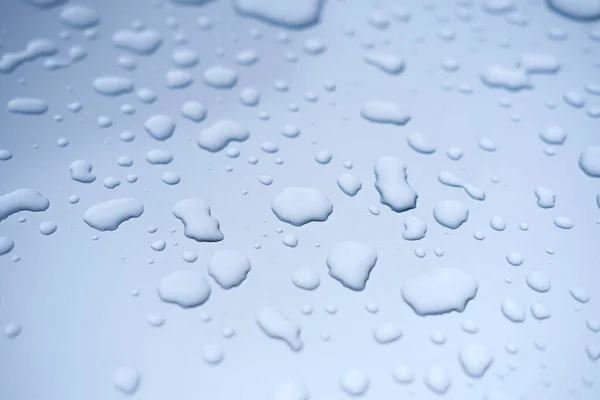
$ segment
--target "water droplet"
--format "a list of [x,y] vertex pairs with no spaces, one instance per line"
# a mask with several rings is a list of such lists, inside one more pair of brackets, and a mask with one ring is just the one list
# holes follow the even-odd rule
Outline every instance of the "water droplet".
[[526,316],[525,312],[518,303],[510,299],[504,299],[501,304],[501,310],[504,316],[511,321],[515,323],[521,323],[525,321]]
[[367,376],[362,372],[358,370],[352,369],[346,372],[340,377],[339,382],[340,387],[343,391],[349,395],[354,396],[362,396],[367,391],[369,384],[369,380]]
[[278,339],[284,341],[293,351],[300,351],[303,347],[303,343],[300,337],[301,328],[293,323],[278,310],[273,307],[263,307],[258,313],[256,317],[256,322],[266,335],[274,339]]
[[484,346],[480,344],[473,343],[462,349],[459,353],[459,360],[462,367],[466,374],[473,378],[479,378],[483,376],[493,361],[493,357],[489,353],[488,349]]
[[113,378],[113,382],[116,388],[122,392],[126,394],[131,394],[135,393],[139,386],[141,378],[138,372],[134,368],[127,366],[120,366],[115,372]]
[[295,271],[292,276],[292,280],[293,284],[299,288],[306,290],[314,290],[319,286],[321,282],[319,276],[315,272],[310,269],[306,268],[302,268]]
[[183,308],[189,308],[201,305],[207,301],[211,293],[211,289],[205,278],[195,272],[187,270],[177,270],[164,277],[160,282],[158,286],[158,294],[161,300],[168,303],[176,304]]
[[333,210],[333,206],[330,200],[326,196],[316,189],[301,187],[291,187],[283,190],[277,195],[271,204],[271,208],[280,221],[286,222],[295,226],[302,226],[311,222],[321,222],[326,221]]
[[[402,288],[402,297],[419,316],[443,314],[452,311],[462,312],[465,308],[468,302],[475,297],[478,289],[478,283],[473,277],[462,270],[453,268],[436,268],[430,272],[415,276],[406,280]],[[431,296],[431,293],[436,293],[436,296]]]
[[403,231],[402,236],[405,240],[419,240],[425,237],[427,231],[427,227],[425,223],[420,219],[414,216],[409,216],[405,219],[404,224],[405,230]]
[[401,328],[397,324],[393,323],[388,323],[381,325],[374,330],[373,335],[376,341],[380,344],[386,344],[391,343],[397,340],[402,336],[403,332]]
[[372,122],[385,124],[404,125],[410,120],[410,115],[405,112],[402,108],[396,104],[391,102],[377,101],[370,101],[365,103],[364,103],[360,110],[361,116],[367,120]]
[[438,394],[443,394],[447,392],[451,385],[451,378],[443,367],[439,365],[432,365],[427,372],[424,379],[425,383],[430,390]]
[[445,200],[438,203],[434,206],[433,213],[434,219],[441,225],[450,229],[458,229],[463,223],[467,221],[469,213],[469,210],[465,204],[459,201],[451,200]]

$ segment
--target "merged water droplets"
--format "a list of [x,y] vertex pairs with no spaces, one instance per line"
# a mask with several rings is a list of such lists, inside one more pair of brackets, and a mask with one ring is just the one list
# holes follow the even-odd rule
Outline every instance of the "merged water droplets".
[[219,120],[211,125],[211,126],[203,130],[198,137],[197,142],[200,147],[211,152],[217,152],[222,150],[232,141],[242,142],[248,139],[250,135],[248,131],[244,129],[244,127],[235,121],[227,120]]
[[144,211],[144,207],[142,203],[132,198],[120,198],[96,204],[88,208],[83,215],[83,220],[91,227],[100,231],[115,231],[122,223],[131,219],[140,217]]
[[224,236],[220,229],[220,223],[211,214],[211,209],[203,200],[196,198],[190,198],[180,201],[175,204],[172,209],[173,215],[179,219],[184,224],[184,235],[189,238],[199,242],[217,242],[223,240]]

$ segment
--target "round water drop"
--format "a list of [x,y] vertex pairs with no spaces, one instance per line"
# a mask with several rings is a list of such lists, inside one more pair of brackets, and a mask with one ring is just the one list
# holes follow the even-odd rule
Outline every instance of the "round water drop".
[[289,87],[288,83],[286,81],[279,79],[274,82],[274,89],[279,92],[284,92],[288,91]]
[[171,171],[167,171],[162,174],[161,179],[163,182],[169,185],[175,185],[179,183],[181,179],[179,175],[175,172]]
[[189,68],[195,66],[199,61],[199,56],[197,52],[189,49],[179,49],[172,52],[171,58],[173,62],[177,67],[184,68]]
[[0,161],[7,161],[13,158],[13,153],[6,149],[0,149]]
[[509,299],[504,299],[501,304],[501,310],[504,316],[511,321],[515,323],[521,323],[525,321],[526,315],[525,311],[514,301]]
[[9,339],[13,339],[20,335],[22,329],[20,325],[12,322],[7,323],[4,328],[4,333],[7,338]]
[[395,368],[393,373],[393,377],[396,382],[400,384],[409,384],[413,382],[414,378],[414,374],[410,368],[404,364],[398,364]]
[[151,248],[156,251],[163,251],[166,247],[166,242],[163,240],[157,240],[151,244]]
[[215,345],[206,345],[203,349],[202,356],[205,362],[211,365],[219,364],[224,358],[224,354],[221,348]]
[[185,250],[182,255],[182,259],[187,262],[190,263],[191,263],[195,262],[198,258],[198,256],[196,252],[188,250]]
[[236,63],[243,66],[249,66],[253,65],[257,62],[259,61],[259,57],[258,53],[252,50],[246,50],[238,53],[235,57]]
[[573,298],[581,303],[586,303],[589,301],[590,297],[588,293],[583,288],[579,287],[572,287],[569,291],[571,295]]
[[547,0],[551,8],[555,11],[565,16],[578,20],[592,20],[600,18],[600,2],[597,0]]
[[463,202],[451,200],[445,200],[434,205],[433,215],[435,220],[441,225],[450,229],[458,229],[463,223],[467,221],[469,213],[469,210]]
[[574,225],[572,221],[569,218],[565,217],[559,216],[554,219],[554,223],[558,228],[565,229],[571,229]]
[[414,150],[422,154],[433,154],[436,150],[427,140],[423,134],[415,132],[408,134],[407,141],[408,145]]
[[107,128],[111,126],[112,126],[113,122],[112,118],[107,116],[102,116],[98,117],[97,123],[100,128]]
[[315,272],[310,269],[306,268],[302,268],[295,271],[292,276],[292,280],[293,284],[299,288],[310,291],[315,289],[319,287],[321,281],[319,277]]
[[275,153],[279,150],[278,146],[274,143],[270,141],[263,141],[260,146],[261,150],[262,150],[267,153]]
[[158,286],[158,292],[159,296],[164,302],[176,304],[183,308],[197,307],[207,301],[210,295],[211,291],[210,287],[205,279],[199,274],[195,272],[187,270],[178,270],[168,275],[161,280]]
[[538,320],[542,320],[547,319],[551,317],[551,314],[549,310],[539,302],[535,302],[530,306],[530,310],[533,317]]
[[318,39],[308,39],[304,41],[303,45],[303,49],[307,54],[316,55],[320,54],[324,52],[326,47],[324,43]]
[[449,149],[448,150],[446,154],[452,160],[456,161],[462,158],[463,154],[463,150],[457,147],[453,147]]
[[482,150],[490,152],[495,152],[497,148],[496,146],[491,140],[487,139],[483,138],[485,139],[481,139],[478,141],[478,145]]
[[529,287],[537,292],[544,293],[550,290],[551,286],[550,279],[547,275],[540,271],[531,271],[525,279],[525,281]]
[[40,231],[43,235],[50,235],[54,233],[57,229],[57,225],[53,222],[49,221],[45,221],[41,223],[39,227]]
[[353,369],[346,372],[340,377],[339,382],[340,388],[349,395],[354,396],[361,396],[367,391],[369,384],[369,379],[365,374],[358,370]]
[[143,102],[144,103],[148,104],[152,103],[156,101],[157,97],[156,93],[149,89],[143,88],[139,90],[138,90],[136,94],[139,100]]
[[437,345],[441,345],[445,343],[446,342],[446,338],[445,334],[441,331],[440,330],[436,330],[431,334],[430,339],[432,342],[433,343]]
[[514,266],[520,266],[524,261],[523,256],[519,253],[515,251],[511,251],[506,255],[506,259],[508,263]]
[[13,240],[5,236],[0,236],[0,256],[4,255],[8,253],[13,249],[15,244]]
[[494,216],[490,221],[490,225],[494,230],[499,231],[504,231],[506,227],[506,223],[505,222],[502,218],[498,216]]
[[379,311],[379,307],[376,303],[370,302],[365,305],[365,309],[369,312],[373,314],[375,314]]
[[286,137],[291,139],[295,138],[299,136],[301,132],[299,128],[294,125],[288,124],[283,127],[282,131],[282,135]]
[[259,104],[260,100],[260,96],[259,91],[253,88],[245,88],[241,90],[240,95],[240,102],[244,105],[248,106],[249,107],[253,107]]
[[175,122],[169,117],[165,115],[161,114],[157,114],[147,119],[144,125],[145,130],[155,139],[161,141],[165,140],[171,137],[175,130]]
[[192,84],[193,80],[192,76],[187,72],[182,70],[176,69],[171,69],[166,72],[167,87],[171,89],[181,89],[186,87]]
[[287,246],[288,247],[295,248],[298,244],[298,237],[292,233],[286,233],[283,237],[283,241],[282,239],[283,244]]
[[586,174],[591,177],[600,177],[600,146],[589,146],[586,150],[582,152],[579,158],[579,165],[582,170]]
[[218,66],[214,66],[207,69],[204,73],[204,82],[209,86],[218,89],[229,89],[233,87],[237,83],[238,77],[236,73],[231,69],[224,67]]
[[542,140],[548,144],[555,145],[561,145],[565,142],[567,135],[565,130],[557,126],[547,126],[539,135]]
[[165,321],[163,316],[152,314],[148,316],[148,323],[153,326],[155,327],[159,327],[163,325]]
[[129,131],[125,131],[120,134],[120,139],[124,142],[130,142],[134,140],[135,138],[135,134]]
[[122,156],[118,158],[117,162],[119,166],[125,167],[129,167],[133,165],[133,161],[130,157],[126,156]]
[[194,101],[188,101],[182,105],[181,110],[181,114],[192,121],[196,122],[200,122],[206,118],[207,111],[205,107],[201,103]]
[[71,28],[80,29],[88,28],[95,25],[99,22],[100,18],[99,14],[92,7],[80,4],[69,4],[62,9],[59,16],[61,23]]
[[259,180],[262,184],[266,186],[270,186],[273,182],[273,178],[267,175],[261,175],[259,178]]
[[327,164],[331,161],[332,157],[332,153],[326,150],[324,150],[317,153],[314,160],[320,164]]
[[373,335],[376,341],[380,344],[388,344],[393,342],[397,340],[402,336],[403,332],[399,325],[392,323],[388,323],[382,325],[378,327],[374,330]]
[[117,369],[113,377],[113,382],[116,388],[122,392],[126,394],[131,394],[135,393],[139,386],[140,382],[140,376],[138,372],[133,368],[128,366],[123,366]]
[[587,319],[586,321],[586,325],[590,331],[595,332],[595,333],[600,332],[600,321],[599,321],[595,319]]
[[585,105],[585,101],[583,97],[580,93],[573,91],[569,91],[564,94],[563,98],[566,104],[570,105],[575,108],[581,108]]
[[476,325],[474,321],[469,319],[462,322],[461,327],[462,330],[467,333],[474,334],[478,332],[479,330],[478,326]]
[[165,150],[155,149],[147,152],[146,155],[146,159],[149,163],[154,165],[165,164],[169,164],[173,160],[173,156],[171,152]]
[[451,385],[451,379],[446,370],[442,366],[438,365],[433,365],[427,372],[424,380],[426,385],[429,389],[435,393],[439,394],[443,394],[447,392]]
[[416,249],[415,247],[414,253],[417,257],[422,258],[424,258],[426,255],[426,251],[425,249],[421,247],[417,247]]
[[226,155],[231,158],[235,158],[239,157],[240,153],[240,150],[237,148],[231,147],[226,150]]
[[275,390],[273,396],[272,400],[309,400],[310,395],[307,388],[303,385],[297,382],[293,381],[286,381],[279,384]]

